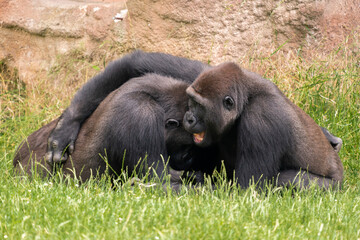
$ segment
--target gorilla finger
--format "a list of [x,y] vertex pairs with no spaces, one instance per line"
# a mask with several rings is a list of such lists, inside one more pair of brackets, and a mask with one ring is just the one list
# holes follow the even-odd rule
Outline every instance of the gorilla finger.
[[48,138],[47,147],[47,151],[49,151],[49,152],[53,150],[52,147],[53,138],[51,137]]
[[52,149],[56,150],[57,148],[58,150],[59,142],[57,140],[53,140],[52,142],[51,140],[51,145]]
[[53,152],[52,151],[48,151],[45,156],[45,159],[48,164],[52,166],[53,164]]
[[66,153],[64,153],[61,158],[60,161],[61,163],[65,162],[68,158],[68,154]]
[[70,155],[74,152],[74,141],[71,141],[68,148],[68,151]]
[[62,153],[63,152],[58,151],[54,152],[53,157],[53,162],[55,163],[59,163],[61,161],[62,157]]
[[135,177],[133,177],[133,178],[129,180],[129,182],[130,186],[134,186],[136,184],[141,182],[141,180],[139,178]]

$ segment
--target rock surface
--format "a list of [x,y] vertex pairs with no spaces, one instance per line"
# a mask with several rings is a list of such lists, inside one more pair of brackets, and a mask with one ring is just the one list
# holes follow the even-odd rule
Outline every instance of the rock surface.
[[4,59],[19,70],[19,76],[26,82],[32,81],[39,74],[47,72],[56,60],[57,56],[68,53],[77,49],[84,49],[87,54],[89,54],[97,49],[101,43],[107,40],[122,42],[124,34],[123,32],[124,27],[122,22],[114,22],[113,17],[125,7],[125,0],[103,1],[77,1],[65,0],[61,1],[53,0],[0,0],[0,60]]
[[311,0],[264,1],[260,0],[245,1],[231,0],[209,0],[205,1],[197,0],[193,1],[181,0],[132,0],[127,3],[129,9],[131,26],[128,32],[134,42],[140,47],[149,50],[155,50],[164,49],[169,52],[182,55],[193,55],[202,60],[217,63],[227,60],[236,60],[246,54],[256,51],[269,54],[280,47],[285,50],[294,49],[313,45],[326,38],[330,41],[332,46],[339,44],[353,30],[359,31],[360,19],[360,2],[356,0],[325,0],[321,1]]
[[[4,59],[13,67],[18,69],[20,78],[27,83],[45,75],[57,61],[57,57],[80,49],[86,55],[90,55],[97,51],[104,43],[123,45],[128,45],[132,48],[139,48],[150,51],[161,51],[207,61],[214,64],[228,60],[237,61],[244,56],[256,52],[268,54],[279,48],[285,50],[312,47],[325,41],[329,50],[345,40],[350,33],[358,34],[360,21],[360,2],[356,0],[306,0],[268,1],[254,0],[250,1],[234,0],[127,0],[62,0],[0,0],[0,61]],[[121,10],[128,10],[127,16]]]

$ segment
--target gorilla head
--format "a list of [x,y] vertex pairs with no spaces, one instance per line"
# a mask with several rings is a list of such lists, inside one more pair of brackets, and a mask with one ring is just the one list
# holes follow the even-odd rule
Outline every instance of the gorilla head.
[[[190,98],[189,103],[189,111],[185,113],[184,122],[184,126],[186,130],[193,133],[194,141],[198,146],[208,146],[215,142],[221,140],[221,136],[229,130],[239,116],[246,102],[246,88],[242,88],[242,84],[239,80],[242,76],[242,70],[235,64],[230,63],[219,65],[219,66],[207,71],[206,74],[201,74],[193,84],[187,88],[186,92]],[[237,87],[243,90],[244,91],[238,91]]]

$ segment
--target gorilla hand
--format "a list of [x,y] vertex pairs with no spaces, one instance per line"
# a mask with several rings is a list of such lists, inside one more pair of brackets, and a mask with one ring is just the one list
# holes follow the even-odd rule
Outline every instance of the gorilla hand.
[[56,126],[51,133],[48,139],[47,152],[45,156],[46,162],[51,165],[55,163],[61,163],[66,161],[69,155],[71,155],[74,150],[74,144],[80,129],[80,122],[76,121],[72,121],[68,119],[64,113],[58,122]]

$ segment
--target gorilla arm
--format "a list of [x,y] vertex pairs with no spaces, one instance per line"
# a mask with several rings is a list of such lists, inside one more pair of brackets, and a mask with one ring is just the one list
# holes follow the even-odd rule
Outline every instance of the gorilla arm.
[[135,169],[138,174],[143,175],[150,169],[149,176],[154,176],[155,172],[158,177],[163,177],[164,172],[166,165],[161,156],[163,156],[165,162],[168,157],[164,135],[164,111],[154,99],[145,93],[140,92],[137,94],[125,94],[113,100],[100,120],[101,122],[101,129],[97,129],[96,131],[106,137],[96,145],[104,145],[109,162],[115,172],[119,173],[126,167],[130,175]]
[[[342,165],[337,153],[341,149],[342,140],[333,135],[324,128],[319,128],[317,124],[308,116],[302,110],[301,113],[309,120],[301,125],[304,135],[299,132],[294,132],[293,122],[295,117],[286,108],[282,101],[278,101],[267,96],[262,99],[258,97],[250,101],[246,109],[242,114],[243,115],[238,127],[238,142],[242,146],[238,150],[238,160],[235,164],[235,169],[236,177],[241,186],[247,186],[251,178],[256,182],[262,179],[273,180],[277,186],[287,186],[292,185],[297,189],[307,188],[313,184],[317,184],[321,189],[336,188],[341,186],[342,176]],[[308,142],[308,145],[298,145],[302,141]],[[325,133],[325,138],[321,133]]]
[[147,73],[156,73],[160,75],[181,79],[186,82],[191,83],[203,70],[209,66],[203,63],[183,58],[161,53],[147,53],[140,51],[136,51],[109,64],[105,70],[88,81],[75,95],[69,107],[63,112],[57,125],[52,132],[48,140],[48,145],[46,157],[46,161],[51,164],[54,162],[66,161],[68,154],[72,153],[74,149],[74,144],[78,134],[81,125],[92,113],[106,96],[111,92],[119,87],[131,78],[141,76]]

